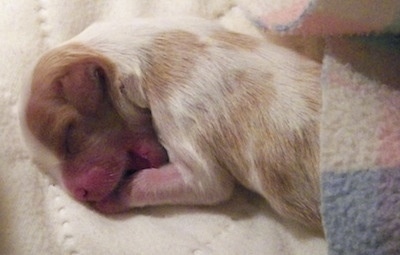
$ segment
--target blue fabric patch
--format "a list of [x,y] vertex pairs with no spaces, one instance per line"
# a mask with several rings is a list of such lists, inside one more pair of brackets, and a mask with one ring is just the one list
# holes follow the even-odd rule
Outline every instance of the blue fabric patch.
[[330,255],[344,255],[348,254],[357,255],[369,255],[400,254],[400,169],[388,169],[377,171],[368,170],[345,173],[323,172],[322,177],[322,211],[325,229]]

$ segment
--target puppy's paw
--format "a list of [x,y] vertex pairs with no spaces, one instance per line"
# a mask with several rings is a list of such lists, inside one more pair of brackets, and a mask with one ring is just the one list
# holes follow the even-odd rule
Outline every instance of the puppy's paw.
[[177,180],[181,180],[179,173],[176,171],[168,171],[168,169],[162,168],[150,168],[137,171],[121,183],[117,189],[109,195],[103,199],[94,203],[93,205],[95,209],[103,213],[108,214],[123,212],[135,207],[141,207],[149,205],[161,204],[171,202],[173,194],[169,194],[171,187]]
[[140,170],[133,174],[127,179],[110,195],[94,204],[94,208],[99,211],[106,214],[123,212],[135,207],[142,207],[151,205],[191,203],[195,202],[197,198],[196,194],[189,185],[185,184],[182,176],[174,164],[168,164],[158,168],[151,168]]

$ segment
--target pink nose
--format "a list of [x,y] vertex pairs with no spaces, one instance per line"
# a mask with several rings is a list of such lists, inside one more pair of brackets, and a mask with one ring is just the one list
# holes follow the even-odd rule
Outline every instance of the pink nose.
[[[88,172],[77,178],[71,179],[66,182],[67,187],[70,191],[72,196],[79,201],[85,202],[88,201],[100,201],[111,193],[112,193],[119,181],[118,178],[113,179],[110,175],[102,171],[93,170]],[[118,175],[114,175],[114,177],[118,177]]]
[[79,201],[85,202],[86,201],[99,201],[101,200],[113,192],[122,177],[122,172],[113,172],[103,167],[95,166],[75,176],[65,176],[65,183],[67,188],[70,192],[73,197]]
[[79,201],[86,202],[90,202],[99,201],[103,199],[107,196],[112,193],[112,190],[110,189],[99,189],[91,190],[88,188],[76,188],[73,192],[73,197]]
[[79,189],[76,189],[73,195],[77,200],[82,201],[87,201],[89,197],[89,193],[86,189],[82,188],[77,188]]

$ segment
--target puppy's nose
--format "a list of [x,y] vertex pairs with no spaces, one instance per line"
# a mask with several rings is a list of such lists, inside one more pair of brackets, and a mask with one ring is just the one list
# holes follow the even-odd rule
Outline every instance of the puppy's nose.
[[89,193],[88,190],[87,190],[83,188],[79,188],[77,189],[76,189],[74,193],[74,197],[80,201],[88,201],[89,197]]
[[73,194],[74,198],[82,202],[90,202],[99,201],[103,199],[109,193],[107,193],[102,190],[91,190],[88,188],[76,188]]
[[[117,187],[120,181],[123,176],[124,171],[117,171],[113,168],[95,165],[88,168],[78,169],[77,174],[75,175],[64,175],[64,183],[67,189],[74,198],[79,201],[84,202],[92,202],[99,201],[103,199],[112,193]],[[69,173],[68,170],[64,172]]]

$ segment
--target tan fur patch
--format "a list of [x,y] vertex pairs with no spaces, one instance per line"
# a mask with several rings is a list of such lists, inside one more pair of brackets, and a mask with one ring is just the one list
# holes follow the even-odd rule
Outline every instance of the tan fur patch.
[[259,47],[261,43],[260,41],[254,38],[241,34],[233,32],[221,30],[218,30],[209,37],[213,39],[223,43],[225,46],[234,50],[243,50],[252,51]]
[[273,85],[273,75],[267,72],[257,73],[253,73],[249,71],[239,70],[224,78],[225,92],[221,95],[221,99],[220,105],[215,105],[208,111],[215,111],[210,116],[216,116],[216,119],[207,119],[209,116],[199,116],[199,118],[207,118],[199,120],[199,123],[215,123],[216,125],[212,129],[206,130],[204,134],[197,143],[204,145],[203,151],[210,151],[209,157],[213,158],[220,163],[222,168],[230,170],[233,175],[245,185],[249,187],[251,186],[247,179],[251,170],[247,167],[248,161],[244,158],[247,154],[245,147],[247,142],[252,136],[261,138],[261,140],[255,140],[256,143],[260,143],[260,147],[265,142],[264,135],[265,129],[261,130],[259,129],[263,124],[265,112],[268,112],[270,104],[276,99],[276,89]]
[[[271,196],[270,201],[278,212],[284,214],[296,214],[296,217],[302,218],[308,222],[312,222],[317,226],[320,222],[318,207],[319,191],[318,183],[319,178],[317,173],[319,158],[317,153],[319,149],[318,146],[319,141],[318,137],[319,127],[317,122],[311,122],[297,130],[291,130],[285,134],[279,134],[279,131],[274,134],[281,138],[271,137],[268,139],[269,143],[269,148],[264,151],[264,155],[268,155],[269,167],[268,171],[260,171],[260,176],[263,181],[263,189],[266,195]],[[282,199],[286,202],[284,204],[280,203]]]
[[148,65],[144,69],[144,79],[146,86],[154,88],[151,91],[157,91],[161,89],[165,92],[165,87],[175,84],[182,84],[187,80],[191,80],[191,70],[195,67],[197,57],[206,55],[206,47],[208,46],[200,41],[197,35],[185,31],[177,30],[167,32],[161,33],[155,37],[148,49]]
[[[222,168],[230,172],[243,185],[254,190],[254,181],[251,176],[257,175],[256,179],[261,180],[261,186],[259,192],[265,196],[279,213],[309,222],[314,226],[319,226],[320,218],[318,209],[319,201],[318,173],[319,129],[318,119],[313,117],[319,115],[320,103],[318,89],[310,91],[310,96],[305,99],[309,112],[306,118],[311,117],[303,126],[295,127],[293,123],[281,123],[287,121],[284,117],[280,120],[274,119],[270,116],[271,106],[283,98],[277,98],[273,75],[269,73],[252,73],[248,71],[236,71],[231,77],[234,85],[229,87],[224,95],[224,109],[213,104],[213,110],[218,112],[210,115],[218,117],[212,120],[207,118],[199,120],[199,123],[205,122],[216,126],[208,130],[204,130],[204,134],[199,137],[198,143],[201,147],[200,151],[208,152],[207,156],[214,159]],[[229,84],[228,80],[225,84]]]

